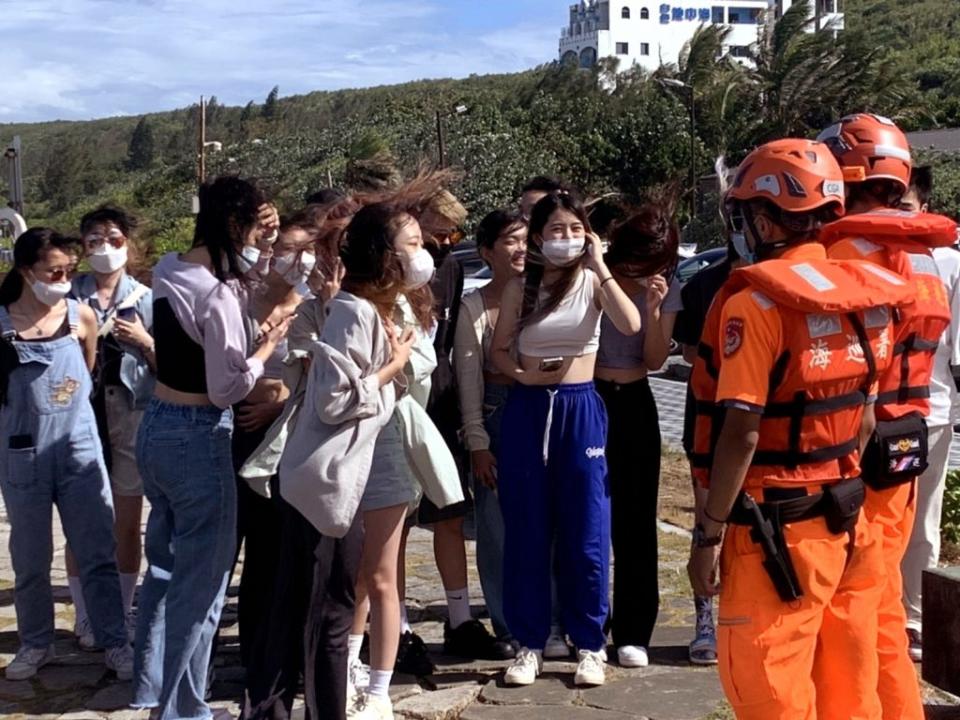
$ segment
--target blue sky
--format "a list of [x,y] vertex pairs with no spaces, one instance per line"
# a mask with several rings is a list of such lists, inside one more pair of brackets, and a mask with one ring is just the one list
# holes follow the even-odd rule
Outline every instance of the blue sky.
[[0,0],[0,122],[90,118],[165,110],[188,105],[205,93],[229,104],[243,104],[252,99],[261,102],[273,85],[280,85],[281,96],[317,90],[388,84],[417,79],[522,70],[555,59],[560,27],[565,23],[569,0],[268,0],[256,3],[249,0]]

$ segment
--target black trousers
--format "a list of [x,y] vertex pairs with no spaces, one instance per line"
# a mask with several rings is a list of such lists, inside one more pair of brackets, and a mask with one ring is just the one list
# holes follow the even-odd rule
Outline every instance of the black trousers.
[[355,591],[363,539],[360,517],[342,540],[321,536],[309,522],[277,494],[273,496],[277,503],[281,528],[280,552],[275,559],[276,572],[272,589],[273,602],[258,626],[247,671],[248,702],[245,719],[289,720],[302,672],[308,717],[314,720],[345,720],[347,698],[348,639],[354,615]]
[[659,608],[657,528],[657,509],[661,455],[661,439],[657,409],[648,381],[643,380],[624,385],[598,380],[596,386],[607,408],[609,424],[606,452],[611,490],[612,522],[612,542],[615,562],[614,567],[613,612],[611,621],[614,646],[635,645],[649,647]]

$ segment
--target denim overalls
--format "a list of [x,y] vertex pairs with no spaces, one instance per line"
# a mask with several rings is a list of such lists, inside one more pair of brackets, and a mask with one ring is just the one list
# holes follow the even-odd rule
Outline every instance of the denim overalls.
[[74,300],[67,300],[68,335],[54,339],[31,342],[18,339],[6,307],[0,307],[0,330],[4,341],[14,346],[20,364],[10,371],[6,402],[0,409],[0,485],[11,529],[10,550],[15,576],[15,602],[19,634],[23,647],[45,648],[54,643],[54,607],[50,579],[52,552],[52,505],[57,504],[64,533],[78,563],[83,592],[97,643],[106,649],[127,644],[115,552],[112,497],[90,398],[92,383],[77,336],[80,308]]

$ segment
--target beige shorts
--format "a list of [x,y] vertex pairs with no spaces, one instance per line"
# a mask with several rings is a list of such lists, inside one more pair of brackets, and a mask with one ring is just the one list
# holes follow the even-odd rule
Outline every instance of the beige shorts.
[[112,463],[111,472],[111,481],[114,494],[120,496],[142,496],[144,491],[142,478],[139,473],[136,456],[136,442],[138,430],[143,416],[143,411],[131,409],[127,390],[112,386],[105,389],[105,406]]

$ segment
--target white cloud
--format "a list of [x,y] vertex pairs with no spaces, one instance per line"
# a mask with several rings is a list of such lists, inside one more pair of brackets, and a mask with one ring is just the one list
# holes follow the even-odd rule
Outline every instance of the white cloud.
[[0,95],[0,122],[54,119],[79,119],[162,110],[184,105],[201,94],[215,94],[223,102],[242,105],[252,98],[259,102],[276,83],[284,95],[326,89],[384,84],[422,78],[520,70],[552,59],[556,52],[555,22],[543,25],[526,23],[465,37],[463,29],[456,29],[456,3],[427,0],[282,0],[269,3],[232,0],[24,0],[3,4],[4,44],[0,45],[0,66],[5,69]]

